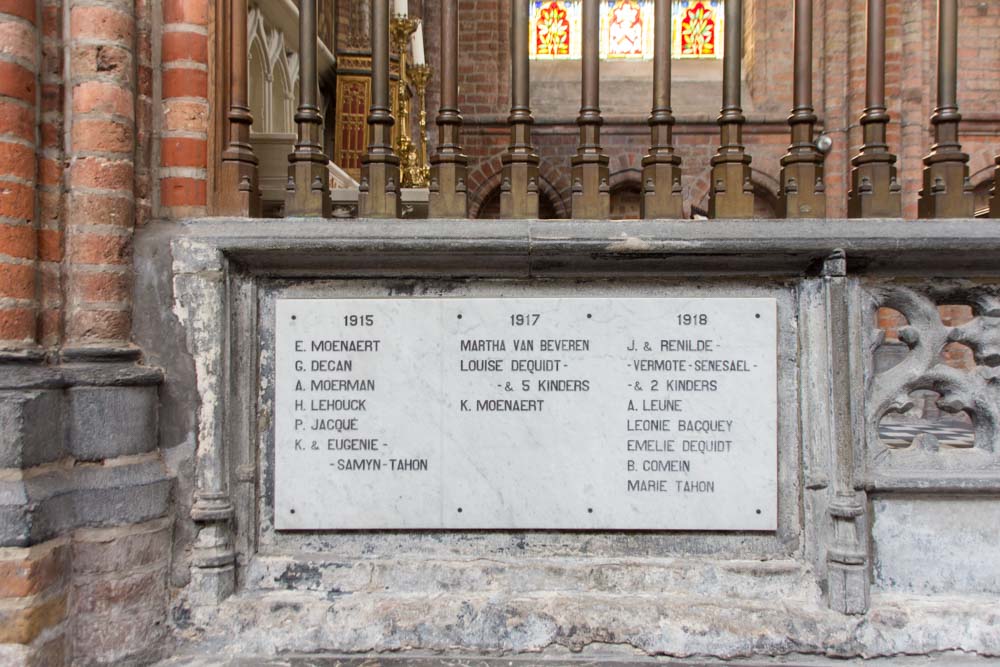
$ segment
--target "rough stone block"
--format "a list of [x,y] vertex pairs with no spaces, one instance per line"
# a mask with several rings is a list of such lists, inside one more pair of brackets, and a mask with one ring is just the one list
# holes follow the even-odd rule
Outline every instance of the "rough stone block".
[[30,545],[31,523],[31,513],[27,505],[28,501],[27,491],[24,482],[19,479],[9,481],[0,481],[0,547],[22,547]]
[[157,413],[158,401],[157,388],[149,386],[129,386],[125,387],[75,387],[68,391],[69,446],[72,454],[79,460],[94,461],[152,451],[157,445]]
[[0,468],[25,468],[56,460],[63,455],[63,426],[61,392],[53,390],[31,391],[0,391]]
[[41,594],[51,588],[62,587],[68,568],[70,550],[66,539],[57,539],[26,549],[0,549],[0,598],[17,598]]
[[156,461],[137,465],[101,467],[86,476],[80,475],[77,481],[79,485],[76,495],[75,510],[76,526],[109,526],[144,522],[164,516],[168,511],[172,483],[160,461]]
[[37,600],[23,606],[7,608],[0,608],[0,643],[29,644],[45,630],[60,624],[65,619],[67,604],[66,595],[61,593],[43,600]]
[[108,574],[104,576],[74,583],[73,614],[78,617],[82,615],[115,612],[132,609],[164,606],[166,589],[166,566],[152,570],[128,575]]
[[231,596],[235,591],[235,571],[232,565],[227,566],[204,568],[192,567],[191,581],[187,589],[189,599],[198,604],[214,605]]
[[165,518],[139,524],[97,529],[80,529],[75,533],[72,548],[72,566],[75,574],[89,574],[127,571],[167,560],[170,553],[172,519]]
[[73,651],[74,661],[84,664],[149,664],[159,657],[166,634],[165,608],[137,612],[114,614],[85,615],[75,620],[73,631]]

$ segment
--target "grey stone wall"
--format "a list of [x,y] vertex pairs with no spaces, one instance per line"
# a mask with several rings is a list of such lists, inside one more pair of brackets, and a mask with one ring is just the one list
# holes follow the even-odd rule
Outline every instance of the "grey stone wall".
[[[996,558],[979,553],[995,540],[998,484],[992,346],[1000,225],[989,221],[929,221],[916,225],[887,221],[716,221],[710,223],[354,222],[221,220],[149,227],[137,237],[137,339],[151,364],[164,369],[159,430],[163,460],[178,486],[171,576],[171,635],[182,653],[235,657],[391,651],[443,651],[480,655],[610,650],[687,659],[790,656],[1000,655],[1000,623],[995,622]],[[489,531],[280,533],[271,527],[273,303],[276,296],[405,295],[432,297],[443,294],[766,295],[779,299],[779,529],[773,533]],[[952,388],[977,426],[972,451],[884,446],[877,425],[908,391]],[[881,304],[901,308],[913,329],[897,364],[878,363],[875,311]],[[982,350],[974,377],[945,377],[933,362],[934,350],[957,336]],[[955,330],[922,318],[940,303],[972,303],[981,332]]]

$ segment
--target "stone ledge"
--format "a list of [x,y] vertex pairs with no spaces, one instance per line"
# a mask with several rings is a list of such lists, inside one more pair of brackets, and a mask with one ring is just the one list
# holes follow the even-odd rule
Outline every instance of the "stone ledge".
[[543,591],[568,595],[580,591],[615,594],[658,595],[685,595],[695,589],[702,595],[738,599],[767,598],[818,602],[821,594],[815,583],[815,574],[802,562],[791,560],[724,560],[705,558],[653,558],[559,557],[506,559],[498,557],[482,558],[380,558],[332,560],[328,555],[278,556],[256,555],[247,565],[244,579],[247,592],[298,591],[334,591],[338,594],[361,593],[455,594],[459,592],[516,594]]
[[905,221],[899,220],[723,220],[701,221],[654,220],[637,222],[477,220],[403,221],[290,219],[262,220],[206,218],[175,225],[165,224],[149,233],[174,239],[175,274],[225,270],[227,261],[234,261],[252,271],[268,275],[420,275],[536,277],[554,275],[732,275],[769,277],[814,273],[819,262],[836,249],[844,249],[851,273],[892,273],[906,275],[996,275],[1000,269],[994,258],[1000,249],[1000,221],[977,219]]
[[173,609],[175,632],[182,653],[198,652],[236,657],[275,658],[293,654],[358,653],[418,650],[448,652],[462,645],[469,658],[553,651],[584,651],[618,647],[633,654],[688,659],[758,659],[781,656],[864,658],[960,651],[981,656],[1000,657],[1000,626],[993,598],[928,598],[893,596],[874,596],[870,613],[852,617],[816,605],[771,597],[750,601],[722,597],[617,595],[572,593],[433,595],[379,594],[329,594],[278,593],[236,596],[217,606],[189,607],[182,602]]
[[461,653],[447,652],[429,655],[425,652],[410,651],[395,655],[375,653],[361,655],[353,654],[291,654],[278,659],[240,657],[236,659],[222,655],[182,655],[157,663],[160,667],[536,667],[540,665],[547,667],[745,667],[858,667],[864,665],[871,667],[976,667],[996,664],[996,659],[953,652],[928,656],[895,656],[881,659],[859,660],[790,655],[774,659],[728,660],[687,660],[683,659],[625,656],[612,653],[587,652],[583,655],[568,656],[563,652],[544,652],[528,656],[476,657]]

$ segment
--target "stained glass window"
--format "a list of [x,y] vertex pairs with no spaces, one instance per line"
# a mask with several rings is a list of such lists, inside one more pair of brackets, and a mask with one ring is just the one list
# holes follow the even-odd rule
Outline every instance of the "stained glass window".
[[652,0],[609,0],[602,3],[601,32],[601,57],[608,59],[651,59],[653,54],[653,33],[654,21]]
[[723,0],[674,0],[673,9],[672,52],[673,58],[721,58],[723,39]]
[[[600,45],[601,58],[609,60],[650,60],[653,56],[654,0],[603,0],[601,4]],[[582,0],[532,0],[529,45],[532,59],[580,59]],[[705,58],[714,59],[722,57],[723,0],[659,0],[672,2],[673,31],[672,58]]]
[[582,9],[580,0],[536,0],[532,1],[531,30],[529,41],[530,56],[539,59],[564,59],[581,58],[580,38],[580,14]]

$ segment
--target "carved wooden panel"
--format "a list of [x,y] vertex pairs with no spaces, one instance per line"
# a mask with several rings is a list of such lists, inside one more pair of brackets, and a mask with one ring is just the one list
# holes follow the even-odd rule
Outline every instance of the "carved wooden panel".
[[337,104],[334,157],[334,162],[356,179],[360,179],[361,159],[366,149],[367,141],[367,117],[371,96],[371,79],[367,76],[342,74],[338,77],[336,98]]

